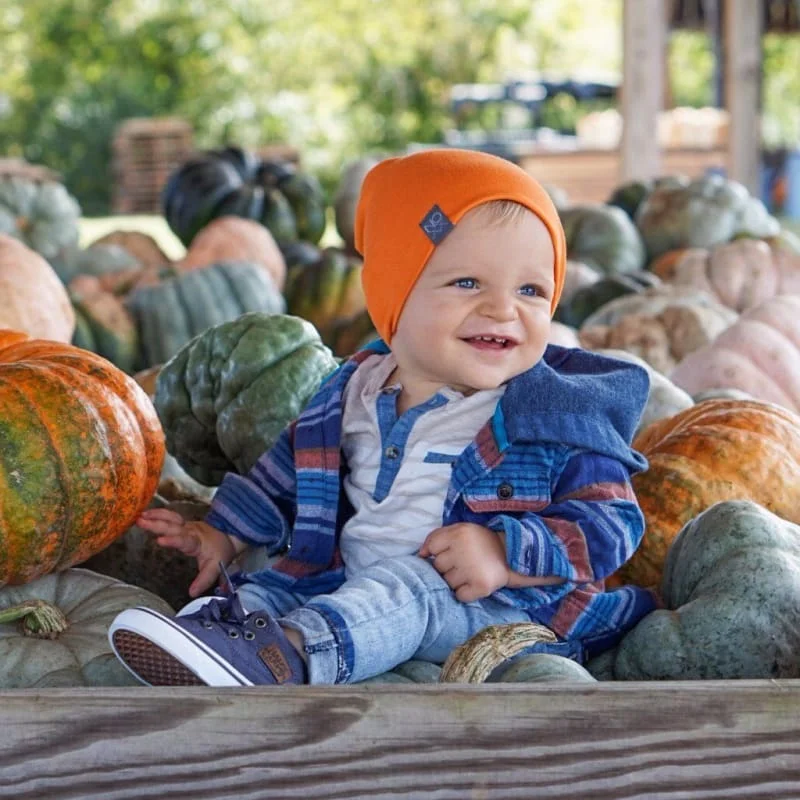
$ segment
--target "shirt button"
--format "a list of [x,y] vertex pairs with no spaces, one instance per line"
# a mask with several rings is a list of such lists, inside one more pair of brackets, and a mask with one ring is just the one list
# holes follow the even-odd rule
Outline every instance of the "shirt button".
[[498,498],[503,499],[509,499],[513,496],[514,492],[513,486],[509,483],[506,482],[499,485],[497,489],[497,494]]
[[395,446],[388,446],[384,451],[385,457],[392,460],[397,458],[400,453],[399,449]]

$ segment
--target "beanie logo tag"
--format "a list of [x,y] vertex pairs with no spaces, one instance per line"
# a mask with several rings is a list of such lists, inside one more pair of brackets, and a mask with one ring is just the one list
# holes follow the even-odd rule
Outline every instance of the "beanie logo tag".
[[433,244],[438,245],[447,235],[453,229],[454,225],[436,203],[427,213],[420,223],[420,227]]

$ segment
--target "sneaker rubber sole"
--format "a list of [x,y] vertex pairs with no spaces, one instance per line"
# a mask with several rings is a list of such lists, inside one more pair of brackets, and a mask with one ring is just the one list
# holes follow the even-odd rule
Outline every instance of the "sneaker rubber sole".
[[250,686],[254,684],[213,650],[172,620],[148,608],[138,607],[121,612],[114,620],[109,630],[109,641],[117,657],[134,676],[145,684],[153,686]]

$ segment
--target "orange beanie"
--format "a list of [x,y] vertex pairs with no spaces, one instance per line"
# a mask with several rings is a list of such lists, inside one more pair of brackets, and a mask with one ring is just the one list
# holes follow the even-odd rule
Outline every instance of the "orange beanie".
[[355,246],[364,259],[362,279],[368,311],[377,331],[387,343],[391,341],[407,298],[435,247],[467,212],[479,205],[494,200],[510,200],[528,208],[540,218],[550,233],[555,254],[555,289],[550,312],[555,311],[563,286],[566,261],[565,235],[556,210],[547,193],[527,172],[507,160],[481,152],[455,149],[434,149],[382,161],[368,172],[362,186],[355,219]]

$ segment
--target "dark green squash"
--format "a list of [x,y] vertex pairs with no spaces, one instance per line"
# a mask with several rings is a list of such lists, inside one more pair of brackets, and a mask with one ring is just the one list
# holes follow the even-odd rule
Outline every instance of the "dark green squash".
[[136,320],[141,346],[138,370],[165,362],[194,337],[212,326],[236,319],[245,312],[258,311],[269,313],[282,313],[285,309],[285,301],[264,267],[246,262],[220,262],[206,267],[192,270],[152,286],[141,286],[130,293],[124,301]]
[[163,213],[170,227],[186,246],[207,223],[220,216],[233,215],[255,220],[265,225],[280,245],[300,239],[316,244],[322,236],[326,223],[326,203],[323,191],[316,178],[299,170],[292,163],[264,160],[240,147],[230,146],[221,149],[203,151],[179,167],[169,178],[162,194]]
[[576,290],[568,300],[560,304],[555,315],[556,320],[573,327],[579,328],[588,317],[611,300],[630,294],[640,293],[647,288],[660,285],[662,281],[651,272],[641,270],[632,272],[609,275],[593,283]]
[[297,267],[307,266],[315,263],[321,258],[322,250],[315,245],[305,241],[298,240],[293,242],[285,243],[280,249],[285,261],[287,271]]
[[311,323],[294,316],[281,314],[247,313],[234,320],[211,327],[183,347],[162,368],[157,379],[154,403],[165,432],[168,450],[188,474],[205,485],[218,485],[226,472],[246,473],[262,453],[271,447],[287,424],[297,417],[321,383],[338,366],[337,362]]
[[336,248],[325,248],[317,261],[312,264],[293,267],[288,271],[284,290],[288,313],[309,320],[317,329],[328,344],[327,332],[336,321],[349,318],[365,309],[365,300],[361,282],[362,261]]

